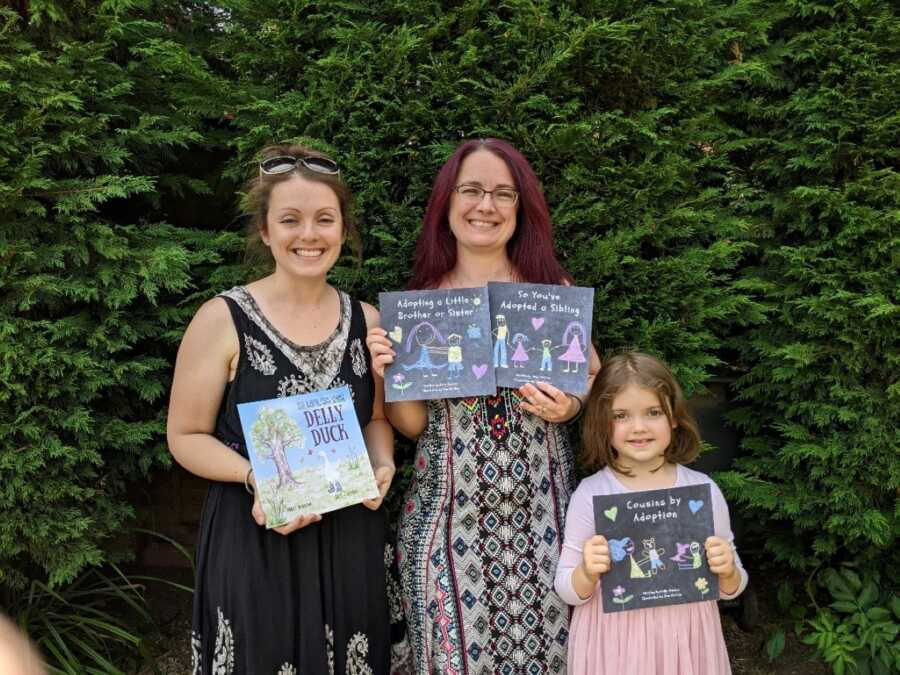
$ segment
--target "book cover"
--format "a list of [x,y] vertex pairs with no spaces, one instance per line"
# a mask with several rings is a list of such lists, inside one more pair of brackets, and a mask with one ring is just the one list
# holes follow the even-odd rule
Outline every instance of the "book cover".
[[355,411],[349,386],[329,390],[240,404],[237,407],[262,507],[265,513],[267,528],[279,527],[302,514],[321,514],[377,497],[379,493]]
[[705,540],[714,534],[710,485],[703,484],[676,488],[597,496],[593,497],[594,514],[596,531],[608,539],[611,561],[611,570],[602,576],[601,591],[604,612],[617,612],[649,607],[715,600],[719,598],[718,577],[710,571],[705,552]]
[[483,288],[475,288],[379,293],[379,308],[382,322],[396,354],[395,361],[385,369],[385,401],[421,400],[490,395],[496,394],[494,371],[490,363],[490,327],[488,290]]
[[516,388],[528,383],[541,381],[549,383],[567,393],[582,394],[587,392],[587,380],[590,357],[593,302],[594,290],[590,288],[557,285],[491,282],[488,286],[491,310],[492,365],[496,370],[497,386]]

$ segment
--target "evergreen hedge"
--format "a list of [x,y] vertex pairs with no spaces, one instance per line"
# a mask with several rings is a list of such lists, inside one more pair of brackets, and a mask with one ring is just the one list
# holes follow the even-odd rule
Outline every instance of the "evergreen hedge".
[[890,2],[651,1],[363,2],[81,0],[75,3],[42,0],[21,17],[5,9],[0,44],[1,87],[18,96],[0,99],[0,206],[0,281],[2,466],[0,564],[7,586],[44,574],[57,584],[104,558],[111,537],[131,515],[125,486],[167,460],[161,432],[174,346],[198,301],[242,278],[235,192],[262,144],[301,137],[335,153],[355,191],[364,230],[364,264],[336,269],[334,282],[364,298],[404,286],[430,185],[438,168],[463,137],[498,136],[514,142],[533,162],[554,213],[558,251],[579,283],[596,287],[595,337],[601,351],[633,345],[668,358],[690,392],[713,375],[736,376],[748,456],[720,479],[736,510],[760,522],[773,555],[797,566],[893,550],[898,530],[897,240],[898,180],[897,18]]
[[0,9],[0,207],[0,336],[0,448],[0,585],[19,588],[30,578],[47,578],[54,586],[71,580],[82,568],[106,561],[110,543],[133,514],[126,491],[156,466],[169,463],[163,437],[166,398],[174,348],[193,309],[184,303],[195,290],[217,284],[214,267],[235,249],[230,236],[176,227],[166,221],[166,210],[182,199],[207,200],[212,189],[200,176],[191,174],[179,159],[211,141],[203,126],[221,82],[211,75],[202,57],[165,22],[165,6],[150,20],[123,2],[33,3],[26,21],[11,9]]

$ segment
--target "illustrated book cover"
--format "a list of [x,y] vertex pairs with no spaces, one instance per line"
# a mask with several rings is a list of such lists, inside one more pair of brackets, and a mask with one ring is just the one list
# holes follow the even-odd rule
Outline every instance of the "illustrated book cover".
[[528,383],[540,381],[547,382],[568,393],[582,394],[587,392],[588,367],[591,354],[591,334],[594,290],[590,288],[556,285],[512,283],[489,283],[492,361],[498,386],[516,388]]
[[719,598],[718,577],[710,571],[706,558],[705,540],[714,534],[710,485],[704,484],[677,488],[597,496],[593,497],[596,532],[606,537],[610,546],[611,570],[601,577],[603,612],[617,612],[649,607],[715,600]]
[[473,288],[379,293],[379,303],[382,325],[386,330],[397,357],[385,370],[385,401],[421,400],[491,395],[496,393],[494,370],[491,365],[489,303],[487,288]]
[[349,386],[329,390],[240,404],[237,407],[258,492],[268,528],[278,527],[303,514],[321,514],[374,498],[379,494],[360,427],[356,415]]

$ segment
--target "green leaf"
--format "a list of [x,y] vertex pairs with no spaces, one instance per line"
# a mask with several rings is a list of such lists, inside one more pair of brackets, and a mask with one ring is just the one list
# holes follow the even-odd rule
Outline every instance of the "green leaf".
[[894,615],[896,619],[900,620],[900,596],[892,595],[889,602],[890,608]]
[[886,609],[882,607],[871,607],[866,613],[867,617],[874,622],[886,621],[891,617],[891,613]]
[[864,586],[857,603],[864,609],[868,608],[878,599],[878,588],[873,581],[869,581]]
[[778,658],[784,650],[785,644],[785,633],[784,629],[778,628],[770,635],[765,644],[765,652],[770,662],[772,662]]

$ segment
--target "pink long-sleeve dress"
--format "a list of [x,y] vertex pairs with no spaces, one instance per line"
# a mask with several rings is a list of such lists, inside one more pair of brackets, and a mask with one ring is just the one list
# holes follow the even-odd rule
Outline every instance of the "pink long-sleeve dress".
[[[572,583],[572,573],[581,561],[583,543],[595,534],[592,496],[633,492],[620,482],[611,468],[607,467],[582,481],[574,493],[568,507],[563,548],[555,577],[555,587],[559,596],[567,603],[575,607],[571,621],[568,648],[568,675],[593,675],[605,673],[627,673],[631,675],[728,675],[731,671],[722,631],[718,608],[714,600],[686,604],[646,608],[610,614],[603,612],[599,580],[593,596],[585,600],[577,596]],[[678,465],[673,488],[708,483],[711,489],[715,535],[734,545],[727,505],[718,486],[706,474]],[[742,578],[735,594],[720,593],[721,598],[730,599],[738,596],[746,586],[748,577],[735,550],[736,565]]]

